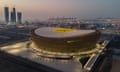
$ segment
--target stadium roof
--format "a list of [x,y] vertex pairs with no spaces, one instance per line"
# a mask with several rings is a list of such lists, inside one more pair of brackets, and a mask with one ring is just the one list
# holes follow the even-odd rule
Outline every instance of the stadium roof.
[[74,29],[62,28],[48,27],[41,27],[43,28],[39,28],[35,30],[35,34],[39,36],[53,38],[60,38],[73,37],[81,36],[89,34],[95,32],[95,30],[78,30]]

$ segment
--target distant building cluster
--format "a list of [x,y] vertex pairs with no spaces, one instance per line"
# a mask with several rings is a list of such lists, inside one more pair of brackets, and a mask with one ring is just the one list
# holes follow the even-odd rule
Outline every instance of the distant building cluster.
[[22,12],[16,12],[16,9],[14,7],[13,10],[10,12],[8,7],[4,7],[5,20],[6,24],[10,24],[8,23],[13,24],[18,24],[16,23],[21,24],[22,22]]
[[80,27],[80,21],[75,17],[58,17],[56,18],[49,18],[47,22],[49,28],[50,27],[59,27],[66,28],[79,29]]

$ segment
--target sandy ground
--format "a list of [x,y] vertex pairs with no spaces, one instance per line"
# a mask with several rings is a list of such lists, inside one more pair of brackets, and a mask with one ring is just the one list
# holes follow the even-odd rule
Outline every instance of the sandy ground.
[[3,53],[2,56],[0,52],[0,72],[43,72],[43,70],[39,71],[41,70],[37,70],[33,68],[32,68],[22,65],[16,63],[12,61],[8,60],[4,57],[5,55],[3,57]]
[[120,60],[113,60],[112,65],[112,67],[111,72],[120,72]]

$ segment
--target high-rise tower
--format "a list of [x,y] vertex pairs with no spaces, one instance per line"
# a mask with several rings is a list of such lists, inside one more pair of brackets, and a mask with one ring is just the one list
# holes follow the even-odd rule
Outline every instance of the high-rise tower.
[[16,23],[16,9],[14,7],[12,12],[11,10],[11,23]]
[[14,17],[13,12],[9,13],[11,14],[11,23],[15,22],[14,21]]
[[16,10],[17,9],[13,8],[13,20],[16,24]]
[[4,7],[4,11],[5,17],[5,21],[8,25],[9,21],[9,8],[8,7]]
[[21,12],[17,12],[17,19],[19,24],[23,23],[22,22],[22,13]]

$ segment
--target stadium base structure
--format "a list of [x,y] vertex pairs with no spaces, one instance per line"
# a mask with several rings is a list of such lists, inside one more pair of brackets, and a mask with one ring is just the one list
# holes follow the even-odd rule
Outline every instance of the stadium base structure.
[[37,50],[41,50],[51,52],[69,53],[75,53],[87,51],[94,50],[92,49],[96,48],[96,44],[98,41],[100,34],[100,32],[96,30],[78,30],[74,29],[62,28],[46,27],[42,27],[42,28],[33,29],[31,32],[31,38],[32,42]]

